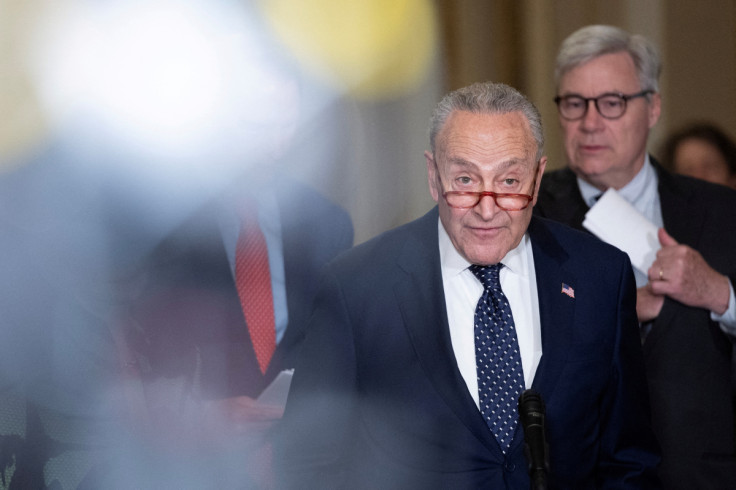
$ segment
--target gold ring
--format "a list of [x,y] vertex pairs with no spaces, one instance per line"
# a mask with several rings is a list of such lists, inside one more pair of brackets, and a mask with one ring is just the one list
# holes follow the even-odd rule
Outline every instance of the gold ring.
[[664,269],[660,268],[659,273],[659,280],[662,281],[663,279],[663,270]]

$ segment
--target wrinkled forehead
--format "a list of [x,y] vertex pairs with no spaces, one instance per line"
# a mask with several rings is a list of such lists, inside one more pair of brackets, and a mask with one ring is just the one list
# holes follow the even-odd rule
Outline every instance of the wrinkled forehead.
[[521,112],[484,114],[476,113],[458,112],[451,115],[438,135],[435,158],[440,164],[469,165],[492,161],[505,166],[532,166],[536,160],[537,146],[528,121]]
[[443,170],[450,173],[457,172],[463,172],[478,173],[484,171],[491,171],[494,173],[506,173],[511,172],[526,173],[535,168],[535,163],[533,159],[512,157],[507,159],[496,161],[491,164],[484,164],[480,163],[460,157],[447,156],[440,165]]

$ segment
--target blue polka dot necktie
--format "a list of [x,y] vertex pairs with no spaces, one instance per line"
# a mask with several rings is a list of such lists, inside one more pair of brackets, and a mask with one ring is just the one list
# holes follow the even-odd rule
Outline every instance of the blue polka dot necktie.
[[505,455],[513,439],[518,422],[517,400],[524,388],[523,372],[517,337],[512,313],[507,299],[500,286],[499,273],[502,263],[489,266],[472,265],[469,269],[483,283],[484,291],[476,307],[474,325],[479,402],[480,409],[487,424]]

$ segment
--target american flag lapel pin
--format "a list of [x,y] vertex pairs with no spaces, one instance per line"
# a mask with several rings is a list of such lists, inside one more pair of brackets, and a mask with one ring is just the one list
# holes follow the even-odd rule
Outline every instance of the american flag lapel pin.
[[562,282],[562,286],[561,293],[568,295],[569,297],[574,299],[575,297],[574,293],[574,289],[570,286]]

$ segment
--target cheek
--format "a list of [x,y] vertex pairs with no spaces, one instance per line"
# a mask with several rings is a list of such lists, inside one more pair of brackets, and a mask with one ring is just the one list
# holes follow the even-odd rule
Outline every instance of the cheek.
[[463,210],[458,210],[448,206],[444,199],[440,198],[438,204],[440,219],[444,227],[448,234],[452,235],[454,230],[458,229],[461,225],[463,213]]
[[464,210],[452,208],[448,207],[448,218],[451,222],[451,226],[456,230],[460,230],[464,227],[464,223],[469,210]]
[[560,123],[560,127],[562,131],[563,135],[564,140],[569,140],[575,131],[575,128],[572,122],[561,120]]
[[619,126],[618,130],[612,133],[617,134],[623,139],[636,142],[640,145],[645,144],[649,133],[649,126],[647,120],[643,118],[639,118],[631,124]]
[[579,133],[578,128],[579,125],[573,122],[566,122],[561,125],[563,135],[563,139],[564,143],[568,150],[573,148],[577,139]]

